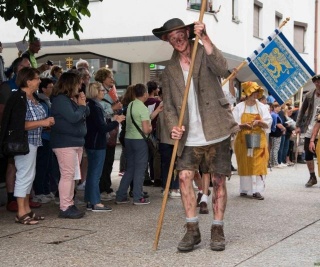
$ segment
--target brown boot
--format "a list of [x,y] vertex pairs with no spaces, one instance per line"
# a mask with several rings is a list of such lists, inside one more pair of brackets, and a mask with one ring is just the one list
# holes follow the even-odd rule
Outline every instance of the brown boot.
[[310,187],[316,184],[317,184],[317,178],[314,176],[310,176],[310,177],[309,181],[305,184],[305,187]]
[[199,230],[199,226],[198,222],[188,222],[190,223],[186,223],[185,227],[187,230],[186,234],[185,235],[178,245],[178,250],[180,251],[187,252],[193,250],[194,246],[195,245],[199,244],[201,241],[201,235]]
[[201,202],[200,205],[199,213],[202,214],[209,214],[209,209],[208,211],[207,203],[205,202]]
[[225,239],[224,235],[223,226],[221,225],[212,225],[211,230],[211,240],[210,244],[211,250],[216,251],[221,251],[225,250]]

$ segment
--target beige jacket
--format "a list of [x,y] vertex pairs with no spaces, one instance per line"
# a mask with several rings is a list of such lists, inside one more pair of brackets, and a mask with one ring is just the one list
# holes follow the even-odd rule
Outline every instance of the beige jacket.
[[[217,139],[236,132],[240,129],[233,117],[232,113],[229,107],[229,103],[225,96],[221,86],[221,77],[227,76],[228,71],[227,62],[220,51],[214,45],[212,55],[207,55],[203,46],[199,43],[194,65],[193,74],[194,89],[197,94],[199,110],[202,121],[204,134],[207,141]],[[185,89],[185,82],[179,60],[179,56],[178,52],[174,51],[171,59],[163,72],[162,79],[164,110],[165,121],[170,132],[173,126],[178,126],[178,122]],[[189,128],[193,125],[189,125],[188,106],[184,114],[183,125],[187,128],[179,143],[177,155],[181,156],[185,144]]]

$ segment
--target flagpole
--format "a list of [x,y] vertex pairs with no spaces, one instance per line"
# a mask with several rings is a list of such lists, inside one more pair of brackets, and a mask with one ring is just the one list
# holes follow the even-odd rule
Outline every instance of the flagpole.
[[[174,165],[178,147],[179,143],[179,139],[175,140],[175,141],[171,159],[170,166],[165,189],[163,193],[163,198],[162,205],[158,221],[158,225],[157,227],[156,234],[153,246],[153,250],[157,250],[160,235],[164,216],[164,214],[168,197],[169,189],[171,182]],[[196,36],[193,46],[192,54],[188,76],[182,104],[178,123],[178,127],[182,127],[183,120],[186,107],[187,103],[188,96],[194,65],[195,58],[200,37]],[[202,22],[207,2],[206,0],[202,0],[202,3],[199,17],[199,21]]]
[[[247,64],[247,63],[245,59],[238,67],[234,69],[230,75],[222,82],[222,86],[224,86],[227,82],[228,81],[233,77],[237,75],[235,74],[243,67]],[[286,24],[290,19],[289,17],[287,18],[279,25],[279,29],[280,29],[284,26],[286,25]]]

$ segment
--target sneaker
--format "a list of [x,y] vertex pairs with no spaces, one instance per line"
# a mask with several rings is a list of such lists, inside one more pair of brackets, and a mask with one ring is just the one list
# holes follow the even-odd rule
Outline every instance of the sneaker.
[[108,212],[112,211],[112,208],[110,207],[105,206],[91,205],[92,209],[90,209],[94,212]]
[[46,198],[53,200],[55,200],[55,196],[54,193],[50,192],[50,193],[45,195]]
[[6,207],[7,211],[13,212],[17,212],[18,210],[18,206],[17,201],[13,200],[15,201],[11,201],[6,204]]
[[286,164],[282,163],[278,165],[281,166],[283,168],[289,166]]
[[316,184],[317,184],[317,178],[314,176],[310,176],[310,177],[309,181],[305,184],[305,187],[310,187]]
[[[145,192],[144,190],[143,195],[144,198],[149,198],[149,196],[148,192]],[[131,191],[129,191],[129,194],[130,198],[133,198],[133,192]]]
[[56,205],[60,205],[60,198],[59,197],[55,197],[54,202]]
[[124,172],[119,172],[118,176],[123,176],[125,172],[123,171]]
[[119,205],[124,204],[126,204],[130,202],[130,200],[128,199],[124,199],[122,200],[116,200],[115,203]]
[[84,191],[85,189],[86,181],[82,182],[82,183],[77,185],[76,190],[80,191]]
[[143,186],[153,186],[154,184],[155,183],[151,180],[144,180]]
[[29,199],[29,205],[31,209],[38,208],[39,208],[43,205],[40,203],[32,201],[32,199]]
[[100,198],[101,196],[101,200],[108,201],[114,200],[116,197],[116,193],[114,192],[109,193],[105,192],[102,192]]
[[33,202],[44,204],[51,202],[52,199],[50,198],[52,197],[48,198],[44,195],[42,194],[39,195],[35,195],[33,198]]
[[280,168],[280,169],[284,167],[279,164],[278,164],[271,167],[276,168]]
[[93,207],[93,205],[89,203],[87,203],[86,208],[88,211],[91,211]]
[[172,198],[181,198],[180,190],[176,191],[172,191],[169,193],[169,197]]
[[145,205],[150,204],[150,202],[148,198],[142,198],[140,199],[138,199],[140,200],[132,203],[135,205]]
[[209,214],[209,209],[208,211],[207,203],[205,202],[201,202],[200,204],[200,208],[199,213],[202,214]]
[[78,208],[74,205],[70,206],[69,206],[67,210],[64,211],[60,210],[58,217],[60,218],[77,219],[82,218],[84,216],[85,212],[78,210]]
[[258,191],[256,194],[255,192],[252,196],[253,199],[262,200],[264,200],[264,198]]

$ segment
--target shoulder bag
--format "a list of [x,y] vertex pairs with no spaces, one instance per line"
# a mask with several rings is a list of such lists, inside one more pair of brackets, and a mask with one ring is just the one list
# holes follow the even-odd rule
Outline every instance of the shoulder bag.
[[149,152],[152,156],[153,155],[156,153],[157,149],[152,140],[150,137],[150,135],[146,136],[140,128],[136,123],[133,118],[132,112],[132,108],[133,104],[132,102],[130,110],[131,119],[134,125],[139,132],[142,136],[143,138],[146,142],[148,146]]

